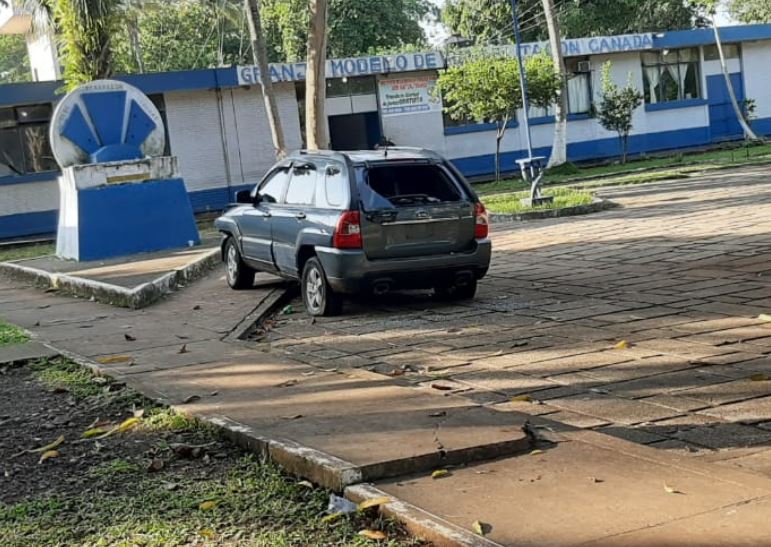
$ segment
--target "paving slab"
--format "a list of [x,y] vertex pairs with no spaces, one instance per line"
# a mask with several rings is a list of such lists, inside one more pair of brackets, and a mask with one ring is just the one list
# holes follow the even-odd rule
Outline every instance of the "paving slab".
[[[713,511],[718,524],[706,537],[718,544],[730,545],[737,537],[747,537],[746,522],[722,517],[725,508],[752,507],[745,517],[764,528],[764,536],[752,532],[752,537],[768,539],[767,517],[769,509],[765,504],[754,506],[747,503],[771,496],[771,481],[727,468],[716,474],[712,465],[705,465],[657,450],[610,439],[592,432],[567,432],[562,434],[566,441],[542,449],[541,453],[454,469],[449,476],[438,480],[426,475],[376,482],[377,488],[460,527],[470,529],[476,520],[491,527],[486,539],[508,546],[567,546],[592,542],[602,545],[626,533],[680,523]],[[667,535],[653,542],[622,543],[630,545],[670,545]],[[700,544],[701,536],[691,535],[689,545]],[[682,493],[667,493],[665,485]]]
[[41,343],[34,341],[23,343],[4,346],[0,346],[0,365],[17,363],[51,357],[58,355],[57,351]]

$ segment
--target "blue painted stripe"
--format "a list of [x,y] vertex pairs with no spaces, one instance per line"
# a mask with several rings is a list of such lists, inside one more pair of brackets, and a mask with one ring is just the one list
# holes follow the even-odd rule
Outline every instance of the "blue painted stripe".
[[23,237],[54,234],[57,230],[58,218],[58,211],[54,210],[37,212],[17,214],[4,216],[0,216],[0,239],[10,239]]
[[669,101],[652,104],[645,104],[645,111],[657,111],[675,109],[687,108],[706,105],[708,101],[705,99],[686,99],[688,100]]
[[[653,43],[655,48],[672,48],[715,44],[713,28],[676,31],[669,31],[659,35],[654,35]],[[755,24],[753,25],[743,25],[720,27],[721,42],[736,42],[771,39],[771,24]]]
[[20,105],[53,102],[59,99],[62,95],[57,95],[57,91],[64,85],[62,81],[55,81],[51,82],[38,82],[20,83],[0,85],[0,106],[16,106]]

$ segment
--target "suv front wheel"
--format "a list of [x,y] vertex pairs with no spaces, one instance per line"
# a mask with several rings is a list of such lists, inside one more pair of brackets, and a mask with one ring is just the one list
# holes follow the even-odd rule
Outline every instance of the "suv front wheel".
[[233,289],[238,290],[243,290],[252,288],[254,284],[255,270],[251,268],[243,262],[235,240],[231,237],[225,242],[225,250],[224,254],[225,262],[226,275],[229,286]]
[[324,271],[320,262],[317,258],[313,257],[306,262],[303,271],[301,283],[301,290],[304,304],[309,314],[315,316],[327,316],[336,315],[341,312],[343,300],[340,295],[333,292],[326,278]]

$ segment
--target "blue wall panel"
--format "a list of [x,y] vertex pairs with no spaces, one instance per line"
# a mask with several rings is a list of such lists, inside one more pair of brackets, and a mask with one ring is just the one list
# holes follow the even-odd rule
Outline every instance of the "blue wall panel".
[[4,216],[0,216],[0,240],[34,236],[49,235],[53,234],[57,231],[58,215],[58,210],[17,214]]

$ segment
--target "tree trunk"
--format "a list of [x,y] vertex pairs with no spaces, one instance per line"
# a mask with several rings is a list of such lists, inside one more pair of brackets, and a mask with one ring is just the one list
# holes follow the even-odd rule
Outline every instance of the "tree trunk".
[[137,71],[141,74],[145,72],[142,48],[139,35],[139,25],[138,18],[135,13],[128,21],[128,27],[130,43],[137,65]]
[[750,140],[759,140],[757,136],[747,122],[739,106],[731,80],[725,59],[719,32],[717,24],[713,20],[713,26],[715,38],[720,60],[721,68],[736,117],[743,130],[745,139]]
[[627,159],[627,144],[628,136],[625,134],[620,134],[619,137],[620,141],[621,155],[621,163],[626,165]]
[[495,165],[495,178],[496,182],[500,180],[501,176],[500,161],[500,153],[501,143],[504,136],[509,119],[506,117],[502,122],[498,122],[498,125],[496,133],[496,142]]
[[281,123],[269,67],[266,46],[261,24],[259,0],[244,0],[244,7],[249,28],[254,61],[259,70],[263,98],[276,156],[280,159],[285,156],[286,152],[283,130]]
[[549,168],[567,163],[567,118],[568,112],[566,71],[561,44],[561,38],[559,24],[555,13],[553,0],[543,0],[543,6],[546,18],[548,29],[551,54],[554,64],[560,75],[560,86],[555,107],[555,124],[553,144],[551,154],[547,166]]
[[325,112],[326,84],[326,38],[327,0],[310,0],[310,23],[308,39],[306,82],[306,136],[308,149],[315,150],[328,148],[328,143],[326,126],[327,122]]

